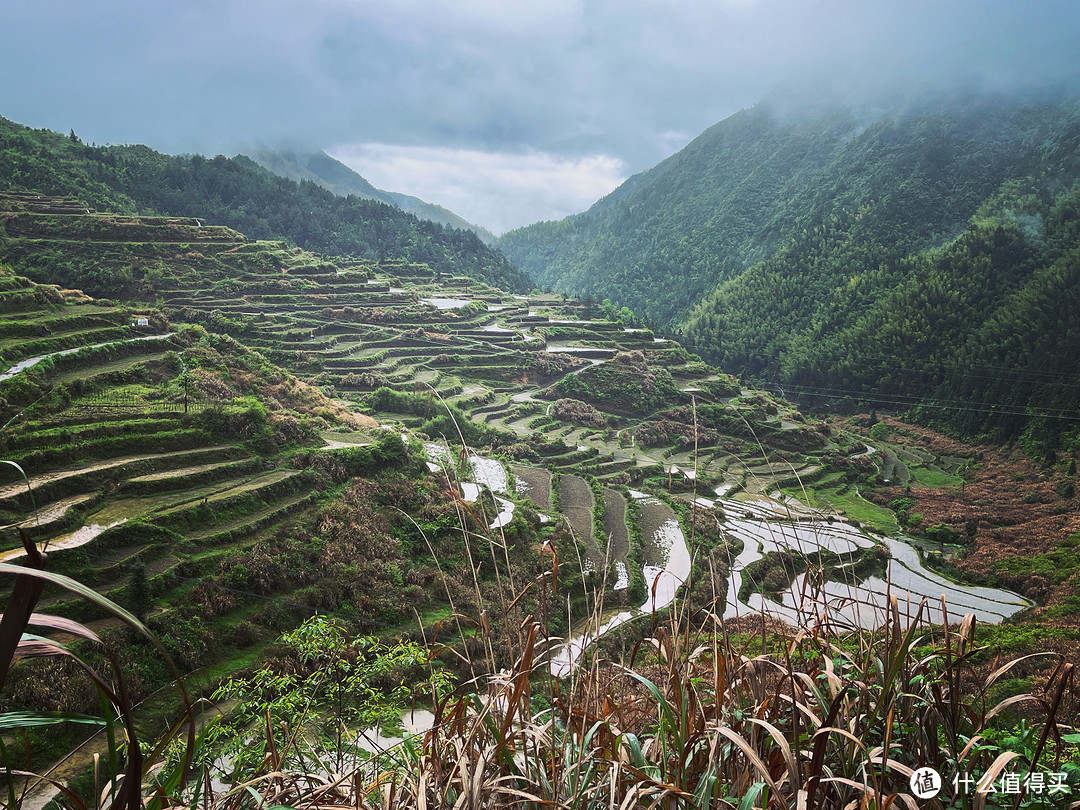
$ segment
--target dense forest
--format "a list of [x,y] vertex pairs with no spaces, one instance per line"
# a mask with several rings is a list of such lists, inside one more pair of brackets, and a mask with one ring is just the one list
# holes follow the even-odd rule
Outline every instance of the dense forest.
[[325,254],[379,259],[389,257],[427,264],[439,272],[468,275],[508,290],[523,291],[531,286],[525,276],[501,254],[488,248],[475,234],[420,219],[383,202],[351,196],[338,196],[313,182],[297,182],[274,175],[245,156],[207,158],[197,155],[168,156],[144,146],[92,146],[81,143],[73,131],[68,137],[45,130],[30,129],[0,118],[0,190],[29,191],[72,197],[93,208],[118,212],[206,218],[207,223],[231,227],[254,239],[285,239],[303,248]]
[[1077,356],[1078,207],[1080,203],[1080,104],[1055,97],[1023,102],[973,95],[902,104],[885,109],[787,103],[776,97],[713,126],[677,155],[626,183],[583,215],[511,232],[498,246],[541,282],[573,294],[609,298],[677,334],[688,347],[725,368],[767,380],[803,401],[829,405],[845,401],[905,409],[921,403],[925,418],[974,434],[1030,438],[1036,451],[1045,450],[1076,424],[1080,383],[1069,359]]
[[996,428],[1005,439],[1029,427],[1029,415],[1074,424],[1080,385],[1072,361],[1080,348],[1080,332],[1075,328],[1080,312],[1080,248],[1075,237],[1080,193],[1074,192],[1051,201],[1032,195],[1012,199],[1014,213],[1007,217],[977,217],[961,237],[939,249],[890,260],[882,245],[858,238],[855,218],[832,221],[816,228],[713,292],[695,308],[680,330],[687,344],[729,366],[777,380],[800,398],[869,400],[884,406],[905,407],[923,401],[925,413],[973,433]]
[[701,297],[836,216],[857,217],[857,236],[883,247],[874,260],[898,259],[956,238],[965,230],[971,217],[1007,183],[1026,182],[1046,195],[1063,192],[1080,177],[1080,105],[1071,100],[1022,101],[973,95],[864,107],[772,97],[711,127],[673,157],[634,177],[582,214],[557,222],[540,223],[505,234],[496,245],[539,282],[569,294],[613,299],[663,327],[681,323]]

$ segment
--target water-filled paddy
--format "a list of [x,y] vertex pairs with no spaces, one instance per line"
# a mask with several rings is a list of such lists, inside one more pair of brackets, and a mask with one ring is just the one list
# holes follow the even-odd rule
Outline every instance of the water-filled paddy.
[[448,298],[438,297],[422,298],[419,301],[433,306],[437,309],[443,310],[450,309],[457,309],[469,305],[472,301],[465,299]]
[[[1031,604],[1022,597],[1002,589],[958,585],[924,567],[914,547],[896,538],[875,539],[837,517],[823,518],[801,506],[762,497],[747,501],[727,500],[719,493],[724,515],[721,526],[732,538],[741,541],[742,550],[731,562],[724,619],[764,612],[798,627],[813,623],[825,616],[844,627],[875,628],[883,623],[889,598],[896,597],[901,618],[914,619],[924,598],[928,600],[923,615],[936,623],[972,612],[983,622],[997,623]],[[549,665],[553,675],[567,676],[585,649],[606,633],[634,619],[670,605],[690,574],[692,555],[671,508],[643,492],[630,489],[628,493],[638,501],[642,511],[642,530],[648,544],[643,572],[650,595],[646,603],[636,610],[620,611],[605,616],[599,626],[580,631],[553,651]],[[889,548],[888,582],[877,576],[816,584],[805,573],[797,575],[786,590],[769,599],[752,589],[744,602],[739,597],[745,570],[769,551],[792,551],[807,555],[821,551],[858,558],[860,552],[872,549],[880,541]]]
[[[643,565],[642,571],[648,591],[647,601],[637,609],[620,611],[606,617],[598,627],[574,634],[563,644],[556,648],[550,658],[549,667],[552,674],[561,677],[568,675],[585,650],[600,637],[623,624],[662,609],[673,603],[679,589],[689,576],[691,567],[691,554],[673,511],[665,504],[643,493],[631,490],[631,495],[640,501],[643,515],[643,535],[649,547],[646,555],[654,563]],[[624,572],[620,571],[616,574],[621,581]]]
[[940,622],[943,618],[942,597],[951,618],[972,612],[982,621],[996,623],[1031,604],[1018,595],[1001,589],[958,585],[924,567],[915,548],[897,538],[883,538],[891,556],[886,580],[874,575],[860,581],[828,581],[817,587],[803,574],[796,576],[790,587],[772,600],[753,590],[744,602],[738,598],[746,568],[771,551],[794,551],[805,555],[821,551],[857,557],[860,550],[868,550],[878,542],[839,518],[823,520],[798,511],[790,504],[760,498],[751,502],[719,501],[725,511],[724,530],[742,542],[742,551],[731,561],[725,618],[764,612],[797,625],[812,623],[821,615],[853,627],[874,628],[883,623],[888,594],[897,598],[901,616],[914,617],[923,598],[928,600],[929,619]]

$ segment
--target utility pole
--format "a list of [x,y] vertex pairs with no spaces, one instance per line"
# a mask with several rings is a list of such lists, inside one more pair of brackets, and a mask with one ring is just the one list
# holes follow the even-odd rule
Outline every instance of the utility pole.
[[187,415],[189,406],[188,402],[189,392],[189,371],[183,356],[183,351],[178,356],[182,369],[184,392],[184,414]]

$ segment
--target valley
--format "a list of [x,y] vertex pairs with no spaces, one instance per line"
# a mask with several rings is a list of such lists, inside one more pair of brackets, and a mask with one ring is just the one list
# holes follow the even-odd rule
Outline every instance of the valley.
[[1048,91],[1029,95],[1000,92],[881,97],[864,106],[787,88],[709,127],[683,149],[628,181],[586,211],[556,222],[541,222],[504,234],[495,244],[536,280],[558,291],[627,308],[704,359],[793,397],[806,409],[872,407],[895,412],[920,408],[946,430],[1006,443],[1027,436],[1029,452],[1053,446],[1075,432],[1080,380],[1068,359],[1077,356],[1078,281],[1075,231],[1080,127],[1075,94]]
[[0,801],[5,810],[1080,810],[1080,14],[1080,4],[761,2],[339,2],[89,3],[0,1],[0,451]]
[[[235,232],[168,220],[68,212],[62,201],[8,197],[6,220],[19,223],[7,249],[29,255],[77,233],[95,232],[90,255],[103,275],[162,261],[170,270],[152,276],[157,304],[140,319],[123,308],[92,303],[61,304],[60,316],[14,304],[49,290],[9,277],[9,334],[37,328],[31,339],[9,341],[3,356],[14,364],[4,380],[33,391],[6,397],[17,426],[7,437],[8,457],[27,469],[36,510],[21,523],[44,534],[63,524],[65,532],[39,540],[54,550],[109,548],[115,574],[105,592],[121,596],[124,572],[140,561],[153,585],[180,568],[212,575],[269,530],[311,510],[319,496],[312,473],[274,447],[304,447],[300,455],[368,452],[400,438],[421,450],[436,478],[480,481],[461,495],[474,504],[485,489],[499,500],[482,502],[480,523],[502,532],[515,521],[509,472],[547,526],[563,525],[580,544],[580,575],[603,580],[611,611],[654,586],[647,573],[664,569],[666,552],[652,537],[677,516],[651,496],[627,513],[640,488],[660,492],[677,509],[714,515],[732,550],[726,611],[768,612],[798,623],[790,601],[803,587],[802,574],[744,602],[745,579],[768,551],[826,553],[857,561],[856,549],[884,548],[902,533],[893,513],[859,497],[859,488],[912,480],[955,490],[973,459],[929,452],[868,446],[855,434],[809,420],[783,400],[748,388],[672,343],[564,296],[508,294],[467,277],[441,277],[422,264],[328,259],[271,242],[251,242]],[[247,352],[248,366],[276,363],[297,376],[267,385],[252,371],[215,372],[199,364],[200,326],[220,335],[218,351]],[[896,546],[910,600],[969,599]],[[163,544],[123,545],[126,524],[144,526],[138,534],[180,532],[187,554]],[[844,577],[819,591],[819,597],[868,604],[867,591],[835,592],[851,584]],[[31,494],[16,481],[0,493],[14,521]],[[497,472],[496,478],[460,467],[477,449]],[[1000,611],[984,614],[995,622],[1028,603],[1002,592]],[[103,342],[99,337],[139,329],[162,331]],[[824,523],[837,510],[848,513],[855,524]],[[882,563],[866,587],[884,591]],[[48,401],[15,408],[44,390]],[[130,449],[153,446],[155,454],[130,454]],[[873,627],[855,611],[846,620]],[[662,505],[664,521],[645,514]],[[689,576],[689,561],[676,576],[680,583]],[[43,355],[50,344],[70,347]],[[627,531],[626,515],[641,521]]]
[[[72,576],[144,620],[183,671],[198,671],[206,695],[275,650],[275,638],[313,615],[331,618],[386,642],[401,638],[456,650],[432,666],[446,677],[466,679],[513,665],[526,648],[537,673],[572,683],[603,652],[678,616],[713,616],[741,635],[759,623],[771,633],[872,631],[976,617],[990,640],[1027,626],[1041,644],[1076,653],[1080,571],[1064,562],[1079,530],[1072,456],[1013,470],[1014,492],[1003,495],[1002,450],[959,442],[888,415],[808,416],[783,397],[726,373],[642,324],[631,312],[542,291],[516,292],[412,260],[328,256],[195,219],[100,212],[62,196],[0,193],[0,255],[15,268],[0,275],[0,388],[5,477],[0,485],[1,562],[26,560],[23,535],[46,554],[48,570]],[[47,585],[38,608],[81,622],[122,649],[137,700],[156,693],[171,681],[156,654],[139,646],[125,621],[61,587]],[[75,691],[58,704],[23,667],[8,689],[16,705],[87,712],[89,696]],[[1031,505],[1047,523],[1046,541],[1001,555]],[[98,298],[51,281],[91,267]],[[56,738],[34,733],[30,755],[47,759]],[[158,723],[177,707],[165,702],[145,718]],[[540,634],[526,642],[522,629],[535,620]]]

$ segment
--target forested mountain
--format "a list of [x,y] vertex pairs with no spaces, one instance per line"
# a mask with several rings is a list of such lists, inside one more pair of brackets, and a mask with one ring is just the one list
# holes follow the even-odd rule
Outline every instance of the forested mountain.
[[787,97],[768,99],[711,127],[678,153],[652,169],[636,176],[581,215],[511,231],[496,242],[508,257],[543,284],[568,293],[608,297],[667,327],[683,320],[702,295],[772,254],[792,239],[835,216],[860,214],[859,230],[898,257],[958,237],[975,211],[1007,181],[1041,176],[1051,191],[1071,184],[1080,172],[1077,145],[1080,111],[1076,103],[1048,99],[1036,102],[974,96],[907,102],[889,107],[800,102]]
[[812,230],[708,296],[679,328],[685,341],[704,354],[721,359],[725,365],[776,380],[801,397],[847,398],[903,407],[923,402],[928,414],[973,432],[995,427],[1008,436],[1034,426],[1028,416],[1075,419],[1080,390],[1074,362],[1080,350],[1080,242],[1075,238],[1080,220],[1080,192],[1046,200],[1025,193],[1011,199],[1010,216],[977,217],[961,237],[941,248],[893,260],[882,245],[859,241],[857,217],[833,220]]
[[300,152],[289,150],[272,150],[261,148],[252,152],[251,157],[262,166],[275,174],[297,181],[308,180],[317,184],[340,196],[354,195],[362,198],[378,200],[395,206],[421,219],[464,230],[472,231],[486,244],[491,244],[497,238],[485,228],[473,224],[447,209],[410,195],[378,189],[355,171],[323,152]]
[[1071,361],[1080,346],[1077,308],[1080,103],[1046,95],[1036,101],[984,96],[951,97],[874,108],[770,99],[712,127],[679,153],[623,185],[582,215],[511,232],[496,244],[542,284],[578,295],[608,298],[677,333],[686,345],[731,371],[746,371],[788,387],[789,392],[901,405],[934,402],[949,421],[976,432],[993,428],[1010,435],[1035,427],[1026,412],[1058,420],[1062,407],[1074,414],[1080,391]]
[[119,212],[206,218],[210,224],[230,226],[255,239],[286,239],[303,248],[333,255],[357,256],[372,259],[395,258],[424,263],[441,272],[468,275],[507,289],[522,291],[531,286],[525,276],[499,253],[486,246],[475,234],[420,219],[386,203],[352,196],[340,197],[312,182],[297,182],[276,176],[245,156],[207,158],[197,155],[169,156],[143,146],[91,146],[82,144],[74,134],[64,136],[44,130],[30,129],[0,118],[0,190],[32,191],[75,198],[94,208]]

